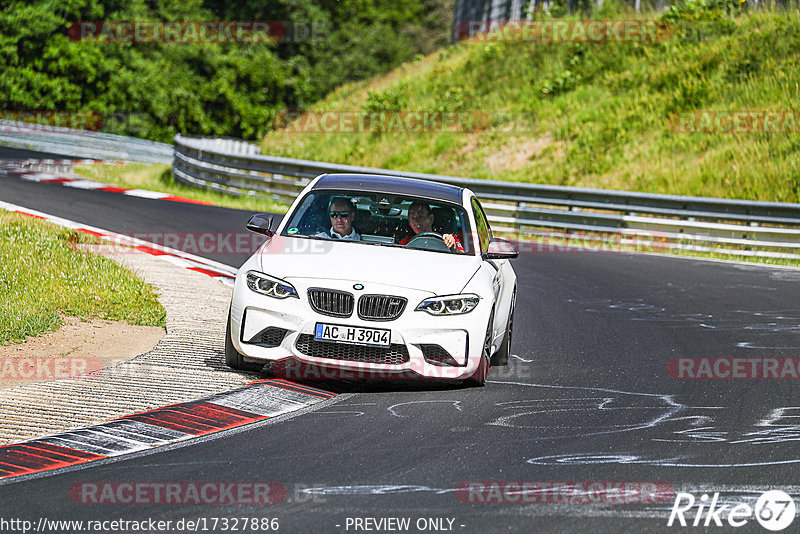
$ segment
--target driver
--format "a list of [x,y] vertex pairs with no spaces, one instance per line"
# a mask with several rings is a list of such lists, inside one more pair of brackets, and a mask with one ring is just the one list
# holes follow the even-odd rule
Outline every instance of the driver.
[[353,222],[355,215],[355,210],[351,202],[343,198],[335,198],[330,203],[328,211],[331,222],[331,227],[329,232],[320,232],[314,237],[324,237],[342,240],[360,241],[361,237],[353,227]]
[[[433,228],[434,216],[430,206],[426,203],[419,201],[415,201],[409,206],[408,217],[408,221],[411,228],[414,232],[414,235],[406,237],[399,242],[400,245],[406,245],[418,234],[434,232]],[[441,236],[447,247],[461,253],[465,252],[463,246],[455,235],[451,234],[445,234]]]

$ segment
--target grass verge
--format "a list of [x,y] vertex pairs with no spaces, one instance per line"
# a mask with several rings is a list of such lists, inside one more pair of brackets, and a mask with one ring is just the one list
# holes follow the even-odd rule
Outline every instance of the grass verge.
[[235,196],[186,185],[174,179],[170,166],[166,164],[136,164],[114,165],[92,164],[94,165],[76,165],[73,170],[75,173],[92,180],[121,187],[142,189],[160,192],[206,202],[219,206],[256,212],[285,213],[289,205],[262,197],[246,196]]
[[617,18],[658,17],[675,31],[670,38],[654,42],[463,42],[401,66],[383,77],[342,87],[309,109],[315,112],[502,112],[493,123],[466,133],[441,132],[415,133],[402,128],[360,133],[318,133],[322,128],[280,129],[266,135],[261,143],[263,154],[339,163],[477,178],[660,193],[800,203],[800,138],[794,125],[774,133],[686,133],[675,127],[676,118],[697,111],[724,112],[741,111],[800,112],[800,12],[796,9],[747,11],[746,6],[727,9],[724,2],[689,0],[662,15],[623,14]]
[[80,250],[76,244],[95,242],[93,237],[71,230],[62,228],[24,216],[0,210],[0,291],[3,295],[0,305],[0,345],[23,341],[27,336],[37,336],[57,329],[62,323],[61,316],[71,316],[83,319],[99,318],[126,322],[133,325],[166,326],[166,313],[153,289],[131,272],[107,258]]

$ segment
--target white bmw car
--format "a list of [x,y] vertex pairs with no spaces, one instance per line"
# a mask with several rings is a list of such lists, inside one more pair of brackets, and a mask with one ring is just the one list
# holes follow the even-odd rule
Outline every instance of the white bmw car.
[[441,378],[483,386],[491,365],[506,365],[510,353],[517,279],[509,260],[519,255],[509,243],[493,236],[480,202],[469,189],[427,181],[378,175],[326,174],[315,178],[299,195],[274,232],[270,215],[254,215],[246,227],[269,238],[242,266],[236,275],[226,339],[226,363],[234,369],[259,370],[266,364],[295,364],[328,370],[324,376]]

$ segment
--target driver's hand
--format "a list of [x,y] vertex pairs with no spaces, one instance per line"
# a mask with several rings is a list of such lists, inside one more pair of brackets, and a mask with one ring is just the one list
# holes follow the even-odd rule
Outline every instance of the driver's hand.
[[448,248],[455,248],[456,244],[454,237],[452,234],[444,234],[443,236],[443,240],[445,244]]

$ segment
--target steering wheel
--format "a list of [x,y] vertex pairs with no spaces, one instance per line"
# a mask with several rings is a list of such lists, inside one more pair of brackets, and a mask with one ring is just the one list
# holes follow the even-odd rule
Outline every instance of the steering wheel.
[[419,234],[418,234],[409,241],[405,246],[420,249],[453,252],[455,251],[444,244],[443,235],[435,232],[424,232]]

